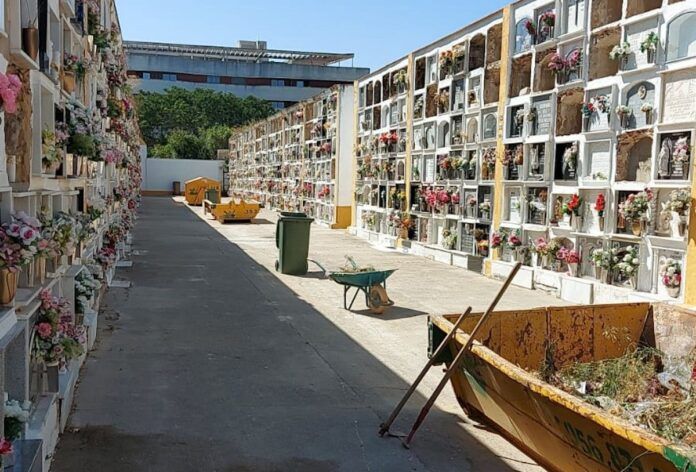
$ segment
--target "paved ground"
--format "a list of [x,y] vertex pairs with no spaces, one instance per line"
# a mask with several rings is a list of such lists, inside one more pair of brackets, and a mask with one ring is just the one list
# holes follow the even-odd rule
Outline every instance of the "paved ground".
[[[346,312],[341,307],[342,289],[316,272],[302,278],[279,275],[272,270],[275,259],[273,215],[265,212],[257,225],[221,225],[200,220],[200,212],[166,198],[146,198],[136,230],[132,269],[119,269],[118,276],[133,281],[132,289],[111,289],[105,303],[98,349],[87,359],[68,432],[62,438],[53,468],[58,472],[91,471],[225,471],[473,471],[542,470],[502,438],[463,417],[449,387],[420,431],[412,450],[404,450],[396,439],[378,439],[376,430],[426,361],[426,313],[459,312],[469,305],[482,310],[500,284],[460,269],[395,252],[379,251],[345,233],[314,227],[310,257],[330,269],[342,265],[345,253],[361,262],[400,269],[390,280],[389,294],[399,305],[382,317]],[[526,307],[559,304],[558,299],[512,287],[500,307]],[[404,431],[442,374],[432,371],[396,426]]]

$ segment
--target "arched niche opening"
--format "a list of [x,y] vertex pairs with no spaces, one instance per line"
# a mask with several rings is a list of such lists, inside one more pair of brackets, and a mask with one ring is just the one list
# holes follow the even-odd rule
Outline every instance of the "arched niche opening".
[[366,87],[366,106],[370,106],[373,105],[374,101],[374,87],[372,83],[368,83]]
[[478,120],[474,117],[468,119],[466,127],[466,143],[474,143],[478,141]]
[[556,51],[552,50],[545,54],[537,54],[536,57],[535,76],[534,81],[534,90],[538,92],[552,90],[555,86],[555,76],[549,67],[549,64]]
[[484,66],[485,57],[486,39],[483,34],[476,34],[471,40],[469,44],[469,70],[473,70]]
[[449,122],[445,121],[438,124],[437,141],[437,147],[439,148],[448,147],[450,140],[450,127]]
[[533,37],[528,30],[527,25],[529,23],[533,23],[532,18],[525,17],[517,22],[515,26],[515,48],[514,52],[517,54],[523,52],[528,51],[531,47],[533,43]]
[[668,32],[666,48],[667,60],[672,61],[696,56],[696,12],[692,11],[681,14],[672,20],[668,25]]
[[484,116],[483,127],[483,139],[495,139],[497,134],[497,119],[495,114],[491,113]]
[[377,81],[375,84],[374,89],[374,103],[377,104],[381,102],[382,100],[382,93],[381,95],[382,90],[381,85],[381,81]]

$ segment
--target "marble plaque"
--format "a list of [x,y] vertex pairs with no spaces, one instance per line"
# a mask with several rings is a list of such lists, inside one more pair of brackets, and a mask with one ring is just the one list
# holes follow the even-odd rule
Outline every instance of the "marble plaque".
[[492,113],[485,116],[484,121],[484,139],[495,139],[496,135],[497,127],[497,122],[495,114]]
[[655,32],[657,27],[656,19],[647,20],[626,26],[626,40],[631,46],[633,52],[628,58],[626,66],[627,71],[628,70],[648,65],[647,58],[647,52],[643,54],[640,50],[641,44],[649,34],[651,32]]
[[609,140],[600,142],[588,143],[588,159],[587,172],[585,179],[590,181],[594,180],[599,181],[608,180],[611,170],[611,146]]
[[535,135],[544,135],[550,133],[551,117],[551,105],[550,100],[546,99],[544,100],[534,101],[533,105],[536,109],[537,116],[536,125],[534,132]]
[[519,191],[511,191],[509,199],[509,221],[513,223],[521,223],[521,200],[520,196]]
[[662,123],[671,123],[691,121],[696,121],[696,81],[696,77],[693,70],[687,70],[673,73],[665,76],[664,95],[664,103],[662,115]]
[[566,3],[566,33],[570,33],[581,30],[583,28],[585,12],[585,4],[586,0],[568,0]]
[[627,93],[627,100],[626,105],[631,108],[632,114],[629,119],[629,128],[640,128],[652,124],[652,121],[648,124],[648,116],[645,112],[641,111],[642,104],[651,104],[654,108],[655,94],[655,88],[653,84],[649,82],[641,82],[632,87]]
[[434,182],[435,178],[436,165],[435,156],[425,156],[425,173],[423,181],[429,183]]

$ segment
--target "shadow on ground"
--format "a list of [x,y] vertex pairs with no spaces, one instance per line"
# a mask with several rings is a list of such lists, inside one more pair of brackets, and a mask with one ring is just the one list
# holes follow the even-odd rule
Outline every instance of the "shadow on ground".
[[[125,297],[122,290],[109,291],[106,304],[120,316],[101,329],[99,348],[88,359],[77,395],[76,407],[54,460],[53,472],[95,471],[104,472],[143,471],[410,471],[499,471],[512,470],[497,456],[466,433],[459,424],[462,418],[434,409],[417,436],[411,450],[405,450],[397,439],[379,439],[375,432],[409,385],[357,342],[335,326],[276,277],[192,213],[168,199],[145,198],[136,229],[134,267],[118,272],[134,284]],[[395,429],[407,430],[426,398],[416,393]],[[423,313],[397,307],[381,318],[388,320]]]

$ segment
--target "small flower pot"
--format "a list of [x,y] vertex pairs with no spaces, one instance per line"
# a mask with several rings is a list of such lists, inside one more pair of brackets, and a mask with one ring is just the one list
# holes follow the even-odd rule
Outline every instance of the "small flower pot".
[[18,272],[13,272],[7,269],[0,269],[0,305],[10,305],[14,300],[16,295],[18,283]]
[[680,286],[668,286],[667,285],[666,290],[669,296],[673,298],[678,298],[680,294]]

